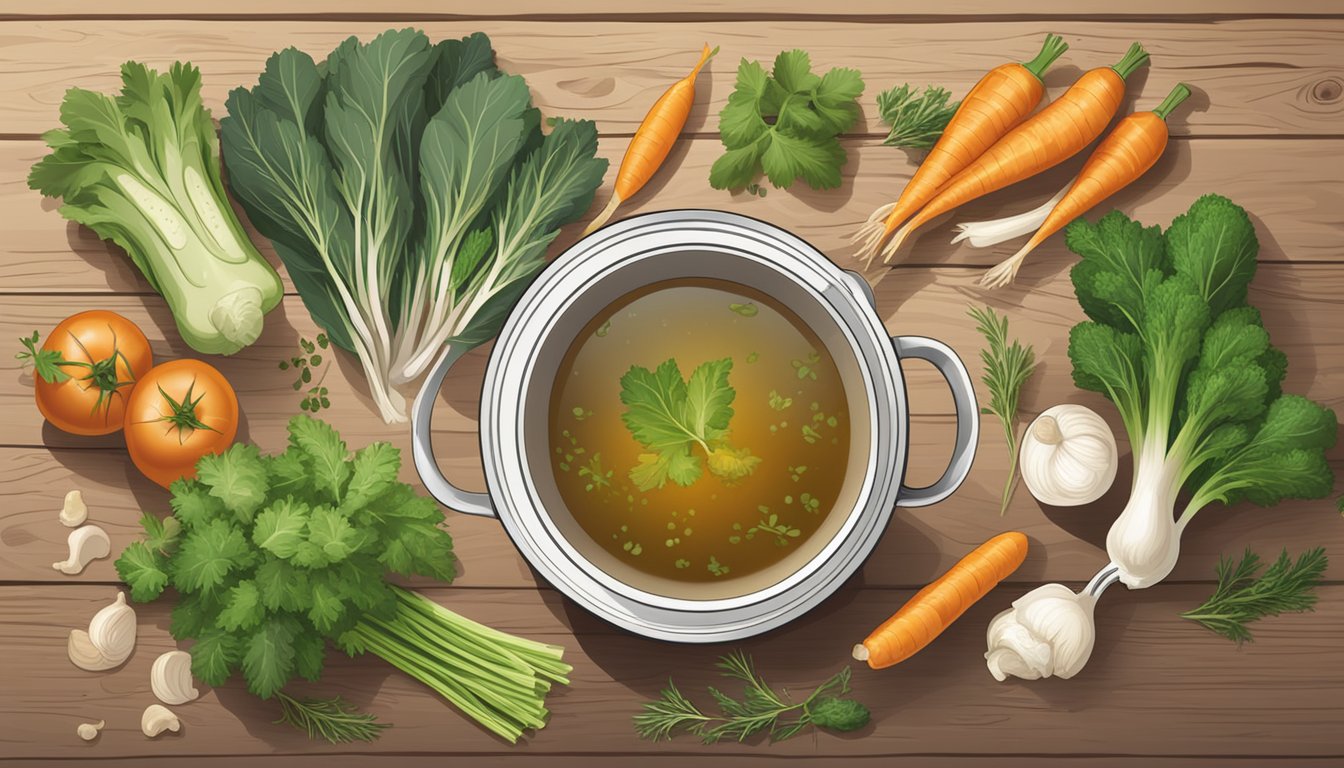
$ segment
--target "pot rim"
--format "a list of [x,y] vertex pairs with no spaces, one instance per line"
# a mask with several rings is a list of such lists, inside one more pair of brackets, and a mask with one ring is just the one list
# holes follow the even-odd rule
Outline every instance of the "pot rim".
[[[491,354],[482,389],[481,450],[486,479],[495,510],[511,540],[530,565],[567,596],[605,620],[641,635],[684,642],[710,642],[738,639],[763,632],[798,617],[833,593],[866,559],[884,531],[895,506],[907,458],[908,412],[904,382],[895,348],[872,307],[872,294],[861,277],[841,269],[805,241],[764,221],[720,211],[687,209],[645,214],[624,219],[571,246],[543,270],[510,313]],[[641,261],[689,251],[719,252],[769,268],[803,289],[833,319],[858,362],[870,421],[868,454],[860,487],[846,519],[820,551],[788,576],[762,589],[732,597],[692,600],[651,593],[612,577],[590,561],[560,533],[538,492],[534,471],[549,472],[550,467],[530,469],[527,453],[523,402],[531,389],[535,349],[557,329],[558,320],[588,288]],[[708,277],[733,279],[729,270]]]

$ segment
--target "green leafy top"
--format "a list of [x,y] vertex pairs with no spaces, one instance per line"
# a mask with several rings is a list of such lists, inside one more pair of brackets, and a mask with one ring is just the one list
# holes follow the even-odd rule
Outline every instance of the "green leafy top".
[[846,155],[836,136],[852,127],[860,115],[857,102],[865,86],[858,70],[837,67],[820,76],[812,73],[809,55],[800,49],[779,53],[769,74],[759,63],[743,58],[739,66],[735,89],[720,115],[720,134],[727,151],[713,164],[710,174],[710,185],[720,190],[745,188],[761,170],[776,188],[788,188],[800,176],[812,189],[838,188]]
[[1217,568],[1218,584],[1213,595],[1199,607],[1183,613],[1182,617],[1199,623],[1212,631],[1239,643],[1252,640],[1252,634],[1246,625],[1260,618],[1288,612],[1311,611],[1318,600],[1313,590],[1319,583],[1328,563],[1324,548],[1319,547],[1303,552],[1294,563],[1285,549],[1264,572],[1259,574],[1262,559],[1248,548],[1235,566],[1231,559],[1221,557]]
[[352,453],[329,424],[302,414],[289,422],[289,447],[278,455],[262,456],[255,446],[239,444],[199,462],[197,480],[180,480],[171,486],[173,515],[162,520],[148,513],[141,521],[147,538],[129,544],[115,564],[134,601],[155,600],[169,584],[181,593],[172,615],[171,631],[178,640],[193,638],[193,674],[216,686],[240,668],[251,692],[267,699],[295,676],[314,680],[321,671],[326,639],[350,650],[354,646],[342,636],[365,616],[388,616],[398,600],[383,577],[389,572],[451,581],[456,572],[451,539],[439,526],[444,517],[437,505],[396,480],[401,462],[397,448],[378,442]]
[[635,365],[621,378],[621,402],[628,408],[621,416],[632,436],[651,453],[640,454],[638,465],[630,470],[630,478],[641,491],[662,487],[668,479],[682,486],[692,485],[702,475],[702,466],[693,449],[698,446],[708,459],[710,471],[724,480],[733,481],[749,475],[761,461],[747,450],[733,447],[726,442],[735,392],[728,382],[733,360],[726,358],[703,363],[692,372],[689,381],[683,380],[677,361],[669,358],[652,371]]
[[1301,397],[1281,393],[1287,358],[1271,344],[1258,312],[1246,304],[1248,285],[1256,270],[1257,238],[1246,212],[1223,197],[1207,194],[1174,220],[1166,233],[1143,227],[1115,210],[1093,225],[1079,218],[1066,229],[1067,245],[1082,258],[1070,273],[1079,302],[1089,319],[1071,329],[1069,351],[1077,386],[1102,393],[1115,403],[1129,435],[1137,466],[1149,453],[1180,468],[1172,476],[1192,493],[1181,519],[1187,520],[1212,501],[1231,503],[1244,498],[1268,506],[1283,498],[1319,498],[1329,493],[1334,479],[1323,453],[1335,442],[1336,420],[1331,410]]

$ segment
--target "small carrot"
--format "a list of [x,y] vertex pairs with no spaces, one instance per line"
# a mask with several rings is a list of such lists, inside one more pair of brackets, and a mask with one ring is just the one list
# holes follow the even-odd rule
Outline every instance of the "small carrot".
[[853,658],[868,663],[872,669],[881,669],[903,661],[924,648],[1003,579],[1010,575],[1024,562],[1028,548],[1028,539],[1021,532],[1008,532],[992,538],[967,555],[942,576],[919,591],[894,614],[853,649]]
[[1002,64],[985,74],[968,94],[896,202],[879,207],[855,235],[853,241],[864,241],[856,257],[871,261],[888,235],[933,197],[942,185],[982,154],[1001,137],[1030,114],[1045,93],[1041,75],[1068,47],[1058,35],[1048,34],[1038,55],[1030,62]]
[[943,186],[929,203],[899,229],[883,251],[885,261],[889,262],[909,235],[925,223],[967,202],[1038,174],[1077,154],[1101,134],[1117,111],[1124,97],[1126,77],[1148,61],[1148,54],[1135,42],[1122,59],[1112,67],[1101,67],[1086,72],[1059,98],[1009,132]]
[[1027,255],[1049,237],[1105,199],[1127,186],[1148,171],[1164,153],[1169,136],[1166,119],[1171,111],[1191,95],[1187,84],[1179,83],[1155,110],[1131,114],[1120,121],[1107,137],[1095,149],[1066,193],[1052,209],[1038,230],[1018,252],[986,273],[982,280],[982,286],[996,288],[1011,283]]
[[670,86],[649,110],[628,146],[617,175],[612,196],[608,204],[583,232],[585,236],[605,224],[620,204],[634,195],[644,186],[663,163],[688,118],[694,99],[695,81],[702,68],[719,51],[718,47],[711,49],[706,43],[699,61],[687,76]]

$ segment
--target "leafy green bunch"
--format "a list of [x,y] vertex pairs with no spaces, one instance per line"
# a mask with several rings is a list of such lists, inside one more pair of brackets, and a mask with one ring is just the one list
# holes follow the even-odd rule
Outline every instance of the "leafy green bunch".
[[302,414],[289,421],[289,446],[280,454],[263,457],[255,446],[239,444],[199,462],[197,479],[176,481],[171,488],[173,516],[161,519],[147,513],[140,521],[147,537],[128,546],[115,564],[136,602],[153,601],[171,584],[179,594],[169,629],[177,640],[196,639],[191,649],[193,675],[215,687],[240,669],[252,693],[268,699],[296,676],[316,681],[322,669],[327,639],[353,654],[362,648],[349,632],[362,622],[392,619],[402,597],[383,578],[389,572],[451,581],[456,572],[451,537],[438,527],[444,516],[436,504],[396,480],[400,466],[399,450],[386,443],[374,443],[351,454],[338,434],[325,422]]
[[852,127],[859,117],[858,100],[865,86],[858,70],[837,67],[820,76],[812,72],[809,54],[800,49],[778,53],[770,73],[758,62],[741,59],[734,90],[720,114],[719,133],[727,151],[715,161],[710,172],[710,185],[717,189],[744,189],[761,171],[776,188],[788,188],[800,177],[814,190],[839,187],[846,153],[836,136]]
[[1080,305],[1090,319],[1072,328],[1069,349],[1076,385],[1105,395],[1116,405],[1130,438],[1136,466],[1130,506],[1145,505],[1168,521],[1183,488],[1190,496],[1175,524],[1182,527],[1201,509],[1213,502],[1228,504],[1244,499],[1267,507],[1284,498],[1318,498],[1329,494],[1334,478],[1323,453],[1336,441],[1336,420],[1333,411],[1303,397],[1281,393],[1287,366],[1285,354],[1273,346],[1258,311],[1247,304],[1248,286],[1255,272],[1258,241],[1246,212],[1222,196],[1205,195],[1174,220],[1164,235],[1157,227],[1145,228],[1115,210],[1093,224],[1078,219],[1066,229],[1067,246],[1083,258],[1071,272]]

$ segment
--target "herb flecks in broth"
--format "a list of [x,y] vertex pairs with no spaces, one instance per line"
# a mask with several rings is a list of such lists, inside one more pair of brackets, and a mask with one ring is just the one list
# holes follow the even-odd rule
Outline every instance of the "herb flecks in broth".
[[729,305],[729,309],[733,312],[744,317],[755,317],[758,313],[758,309],[754,303],[749,302],[745,303],[733,303]]
[[[687,584],[741,580],[816,548],[815,535],[826,529],[843,491],[850,453],[849,410],[842,375],[823,340],[770,295],[722,281],[686,280],[651,286],[614,302],[579,333],[558,368],[551,399],[549,439],[552,475],[575,530],[566,533],[577,547],[600,548],[624,568]],[[626,414],[660,402],[667,404],[654,422],[654,439],[631,429]],[[651,397],[633,409],[625,402],[632,372]],[[749,303],[757,312],[749,317],[731,308]],[[804,425],[817,434],[814,444],[801,438]]]
[[633,437],[651,453],[640,454],[637,465],[629,471],[630,478],[642,492],[662,487],[670,480],[683,487],[693,485],[700,477],[703,470],[696,448],[705,454],[711,472],[725,481],[736,481],[752,473],[761,460],[747,449],[735,447],[726,442],[736,392],[728,382],[733,360],[726,358],[703,363],[692,372],[689,381],[684,381],[676,359],[667,359],[653,371],[634,365],[621,379],[621,402],[628,408],[621,417]]

